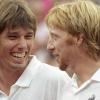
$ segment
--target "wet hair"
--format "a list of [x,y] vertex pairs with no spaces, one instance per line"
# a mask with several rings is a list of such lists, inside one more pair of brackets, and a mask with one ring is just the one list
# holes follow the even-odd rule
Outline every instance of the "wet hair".
[[22,27],[26,27],[32,29],[35,34],[36,30],[36,20],[35,16],[33,12],[29,7],[28,3],[23,0],[0,0],[0,34],[3,30],[4,31],[5,28],[11,28]]
[[84,36],[85,47],[88,48],[88,54],[94,58],[100,57],[100,7],[92,2],[93,1],[85,0],[78,0],[70,3],[66,3],[59,5],[57,5],[51,9],[46,17],[46,22],[48,27],[56,27],[62,30],[66,31],[73,36],[80,36],[78,35],[83,34]]

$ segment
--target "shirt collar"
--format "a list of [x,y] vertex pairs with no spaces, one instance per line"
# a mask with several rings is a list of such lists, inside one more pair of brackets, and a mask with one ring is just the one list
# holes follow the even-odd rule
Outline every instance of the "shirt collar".
[[100,67],[94,74],[91,78],[91,80],[97,81],[100,82]]
[[[90,79],[91,80],[100,81],[100,67],[93,75]],[[78,83],[76,82],[77,78],[76,74],[75,73],[72,78],[73,81],[72,84],[75,83],[73,84]]]
[[31,59],[31,61],[30,62],[23,73],[22,74],[14,85],[15,86],[25,87],[29,87],[30,84],[35,75],[38,70],[39,65],[38,67],[39,63],[40,65],[40,61],[37,60],[35,56]]
[[84,88],[93,81],[95,81],[100,82],[100,69],[98,69],[91,78],[84,83],[78,88],[77,81],[76,82],[77,78],[76,74],[73,75],[72,80],[72,88],[74,93],[77,93]]

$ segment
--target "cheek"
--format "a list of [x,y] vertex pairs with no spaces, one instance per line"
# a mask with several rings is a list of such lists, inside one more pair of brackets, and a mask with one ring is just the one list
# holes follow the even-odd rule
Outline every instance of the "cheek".
[[28,41],[27,45],[28,47],[28,49],[29,47],[31,51],[34,47],[35,43],[32,39],[32,41]]
[[63,49],[61,48],[65,47],[65,45],[63,41],[59,40],[58,39],[55,43],[54,41],[54,46],[55,44],[56,48]]
[[65,57],[65,55],[70,56],[71,55],[72,56],[75,49],[75,43],[72,38],[69,38],[64,41],[63,42],[61,45],[62,45],[62,51],[64,55]]
[[63,43],[59,49],[61,51],[59,51],[61,56],[63,56],[61,57],[65,60],[71,59],[69,58],[73,56],[73,52],[74,50],[73,46],[65,43]]
[[2,58],[6,56],[6,58],[9,54],[11,48],[9,47],[12,45],[8,44],[2,43],[4,44],[0,44],[1,45],[0,50],[0,57]]
[[6,49],[12,45],[8,42],[3,41],[3,42],[0,43],[0,51],[2,49]]

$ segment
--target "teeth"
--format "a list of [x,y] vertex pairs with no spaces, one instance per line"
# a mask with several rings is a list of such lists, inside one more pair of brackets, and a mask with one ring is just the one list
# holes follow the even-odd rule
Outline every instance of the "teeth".
[[14,57],[21,58],[25,57],[25,52],[23,53],[14,53],[12,54]]

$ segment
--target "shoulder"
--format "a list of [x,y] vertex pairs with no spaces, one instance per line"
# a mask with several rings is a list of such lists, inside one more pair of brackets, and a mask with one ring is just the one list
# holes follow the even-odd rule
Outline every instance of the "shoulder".
[[62,82],[64,81],[69,82],[71,78],[70,78],[66,72],[62,71],[57,67],[49,65],[45,63],[43,63],[40,61],[35,57],[31,60],[31,64],[30,64],[33,69],[32,73],[33,72],[34,72],[36,76],[40,79],[49,81],[52,82],[50,81],[55,82],[56,81],[57,82],[61,81],[59,82],[63,81]]
[[41,72],[44,77],[50,80],[57,81],[62,81],[63,82],[64,81],[69,82],[70,80],[71,79],[65,71],[61,71],[58,67],[52,66],[45,63],[41,63],[40,67],[41,65],[40,70]]

